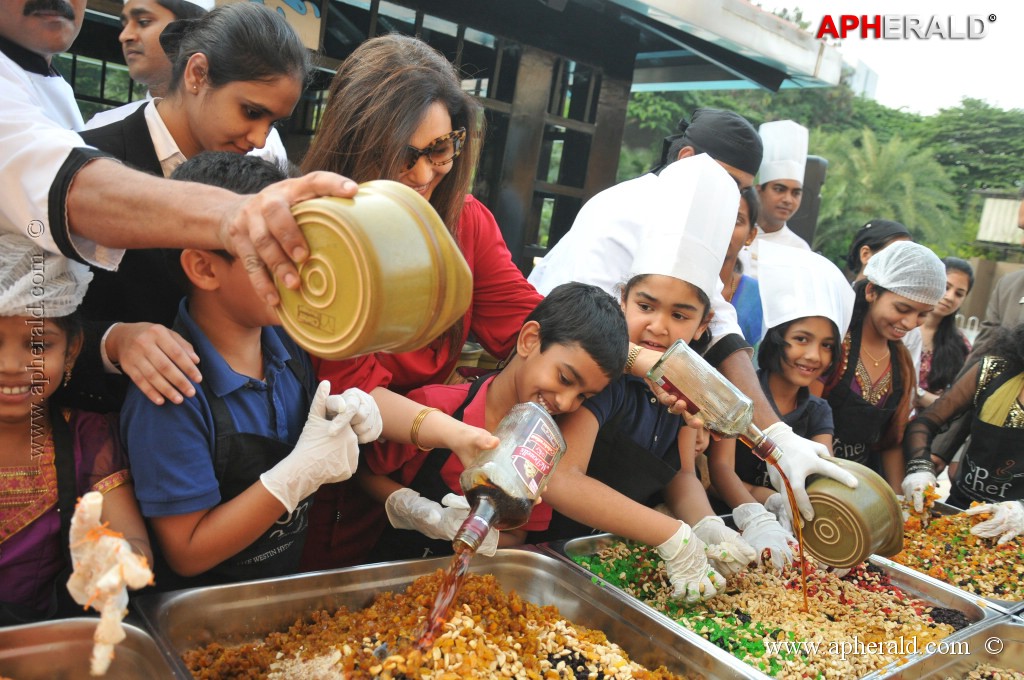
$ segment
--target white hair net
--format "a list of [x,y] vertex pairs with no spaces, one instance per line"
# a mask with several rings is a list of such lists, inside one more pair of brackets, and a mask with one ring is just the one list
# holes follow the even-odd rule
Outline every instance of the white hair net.
[[907,241],[899,241],[888,246],[870,258],[864,270],[865,277],[871,282],[896,294],[916,302],[933,305],[938,303],[945,291],[946,281],[945,267],[939,258],[928,248],[919,244]]
[[38,318],[50,318],[66,316],[74,311],[83,299],[93,275],[87,266],[60,255],[43,250],[30,239],[21,234],[0,234],[0,316],[30,316]]

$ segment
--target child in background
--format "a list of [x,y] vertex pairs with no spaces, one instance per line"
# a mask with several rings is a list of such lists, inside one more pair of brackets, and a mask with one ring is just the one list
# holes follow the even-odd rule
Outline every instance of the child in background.
[[[643,379],[622,375],[598,396],[585,402],[583,409],[559,421],[568,448],[550,480],[543,499],[556,510],[549,532],[531,536],[529,541],[551,540],[588,533],[591,527],[658,547],[677,595],[689,602],[712,597],[725,585],[720,571],[731,576],[756,558],[753,549],[713,513],[695,469],[696,430],[686,426],[682,418],[665,409]],[[646,230],[633,265],[636,274],[624,285],[622,301],[631,343],[661,353],[678,339],[699,346],[709,341],[707,330],[711,317],[709,295],[715,290],[726,250],[737,216],[739,197],[735,181],[705,154],[675,162],[662,171],[648,198],[638,202],[637,209],[646,211]],[[652,509],[663,496],[674,518]],[[635,348],[630,355],[630,368],[637,355]]]
[[[180,305],[174,328],[194,346],[204,365],[204,380],[183,404],[154,405],[136,386],[131,388],[123,411],[122,432],[138,480],[136,492],[144,515],[149,519],[168,569],[184,581],[167,574],[156,578],[165,585],[196,585],[294,573],[299,567],[311,495],[320,485],[348,479],[356,469],[359,443],[373,441],[381,435],[407,442],[419,405],[395,394],[385,394],[381,408],[366,394],[353,388],[331,396],[327,380],[317,387],[309,358],[278,326],[277,314],[254,293],[243,263],[226,252],[185,249],[178,258],[190,291]],[[196,155],[177,169],[173,178],[219,185],[240,193],[252,193],[282,178],[279,167],[252,156],[215,152]],[[419,441],[443,442],[467,457],[498,442],[490,433],[447,417],[423,420]],[[382,424],[381,411],[390,417]]]
[[740,209],[720,274],[721,280],[724,286],[723,296],[735,309],[744,338],[752,347],[756,347],[764,333],[762,307],[758,280],[743,273],[743,264],[738,260],[741,249],[752,244],[757,234],[756,222],[759,210],[757,190],[751,187],[740,190]]
[[972,346],[956,324],[956,314],[973,286],[974,280],[973,269],[967,261],[952,256],[942,259],[946,269],[946,291],[939,303],[927,316],[921,328],[922,346],[915,407],[921,410],[932,404],[953,382],[963,367]]
[[91,277],[87,267],[36,248],[30,239],[14,234],[0,235],[0,493],[4,499],[0,506],[0,626],[82,612],[67,596],[65,585],[70,572],[69,531],[77,498],[92,490],[104,493],[102,517],[111,530],[120,532],[133,550],[152,560],[146,528],[135,502],[127,462],[116,435],[116,425],[112,417],[74,410],[63,410],[53,403],[53,394],[67,382],[82,344],[82,331],[75,313]]
[[[442,410],[460,420],[492,431],[515,404],[534,400],[553,415],[571,413],[623,373],[628,347],[627,331],[622,312],[609,295],[597,287],[579,283],[568,283],[555,288],[529,315],[518,337],[515,351],[508,365],[493,377],[482,378],[470,384],[425,386],[409,393],[411,399]],[[385,529],[370,556],[371,562],[452,553],[452,538],[468,515],[469,505],[461,495],[459,476],[465,467],[456,457],[444,451],[425,452],[414,446],[390,442],[377,442],[365,456],[366,465],[356,477],[371,496],[383,502],[391,525]],[[534,507],[530,520],[522,528],[500,532],[492,530],[481,552],[492,554],[496,547],[523,544],[527,531],[546,529],[552,511],[545,502]]]
[[[848,327],[853,310],[854,294],[841,271],[825,258],[812,252],[766,242],[759,249],[759,267],[764,316],[769,329],[758,350],[758,374],[762,388],[779,417],[800,436],[822,443],[831,449],[833,425],[831,408],[825,400],[811,393],[809,388],[836,366],[841,340]],[[793,559],[788,528],[791,524],[788,500],[771,487],[766,463],[752,453],[746,445],[734,439],[722,439],[710,445],[709,466],[713,487],[733,511],[733,518],[745,538],[760,553],[769,549],[773,565],[780,569]]]
[[896,493],[900,493],[904,472],[904,461],[901,445],[917,383],[917,376],[910,353],[902,341],[909,332],[919,326],[942,297],[946,284],[945,266],[928,248],[908,241],[897,241],[870,257],[864,269],[865,279],[854,284],[855,302],[850,327],[844,338],[837,368],[822,392],[832,408],[834,424],[834,454],[867,465],[885,478]]

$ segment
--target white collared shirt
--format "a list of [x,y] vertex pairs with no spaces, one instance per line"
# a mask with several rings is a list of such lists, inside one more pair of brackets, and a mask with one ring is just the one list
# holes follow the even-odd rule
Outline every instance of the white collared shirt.
[[164,176],[167,179],[175,169],[186,161],[186,160],[158,112],[157,103],[163,100],[155,97],[146,107],[144,114],[152,142]]

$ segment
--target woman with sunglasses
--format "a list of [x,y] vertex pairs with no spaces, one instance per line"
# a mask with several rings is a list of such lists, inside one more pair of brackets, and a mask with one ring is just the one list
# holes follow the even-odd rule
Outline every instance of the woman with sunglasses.
[[[513,348],[520,327],[541,298],[513,263],[498,226],[489,210],[469,194],[483,132],[482,107],[462,89],[458,72],[444,56],[420,40],[402,35],[385,35],[365,41],[340,66],[332,82],[327,108],[301,168],[305,172],[329,169],[361,182],[377,179],[398,180],[417,191],[432,204],[456,240],[473,274],[474,286],[471,305],[463,318],[423,349],[400,354],[383,353],[346,361],[319,361],[319,378],[330,380],[334,389],[356,387],[370,393],[383,386],[402,394],[424,385],[447,381],[470,333],[491,355],[505,360]],[[320,489],[312,510],[304,560],[305,568],[330,568],[358,562],[376,540],[385,518],[381,507],[350,481]]]

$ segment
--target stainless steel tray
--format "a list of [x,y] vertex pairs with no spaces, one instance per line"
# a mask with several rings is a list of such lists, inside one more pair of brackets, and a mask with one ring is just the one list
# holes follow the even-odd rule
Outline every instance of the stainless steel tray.
[[1024,622],[1012,616],[1003,616],[972,627],[966,636],[960,635],[949,639],[949,643],[932,654],[907,665],[884,677],[894,679],[919,680],[943,680],[948,677],[959,680],[980,663],[984,663],[1008,669],[1019,670],[1024,669]]
[[[981,599],[934,579],[927,578],[915,571],[873,555],[868,562],[882,569],[894,584],[907,593],[931,604],[960,611],[971,621],[971,625],[954,634],[949,639],[961,637],[981,622],[1004,615],[1003,611]],[[573,557],[592,555],[620,539],[612,534],[602,534],[543,544],[539,548],[557,556],[599,583],[619,594],[628,602],[647,611],[679,628],[684,628],[655,609],[624,593],[620,589],[598,577],[573,561]],[[709,641],[687,630],[698,639],[697,644],[721,651],[734,662],[742,666],[753,677],[765,679],[769,676],[729,655]],[[898,667],[888,667],[864,677],[875,678],[908,664],[921,654],[910,658]]]
[[[966,593],[970,597],[983,599],[1003,612],[1024,611],[1024,600],[1007,600],[977,595],[968,591],[961,591]],[[954,506],[941,502],[935,502],[932,509],[933,516],[941,516],[958,514],[964,511]],[[903,567],[913,571],[926,579],[945,584],[953,588],[960,589],[956,586],[930,576],[923,572],[906,567]],[[897,564],[887,559],[885,561],[893,564]]]
[[[276,630],[284,630],[297,619],[317,609],[362,608],[369,605],[378,592],[402,590],[416,578],[448,566],[450,557],[386,563],[139,597],[134,605],[170,662],[187,675],[181,656],[186,651],[215,641],[226,644],[255,641]],[[516,590],[522,597],[539,605],[556,605],[565,618],[579,624],[604,631],[610,640],[623,647],[634,661],[654,668],[662,664],[674,672],[726,680],[751,677],[729,662],[731,657],[718,649],[708,650],[677,626],[638,607],[625,606],[622,596],[596,585],[576,567],[531,547],[498,551],[494,557],[475,556],[470,572],[494,574],[503,588]]]
[[[26,680],[38,679],[55,680],[88,679],[94,632],[99,619],[82,617],[0,628],[0,676]],[[155,640],[140,627],[125,623],[126,639],[115,647],[115,656],[105,677],[115,680],[161,679],[178,677],[168,664]]]

